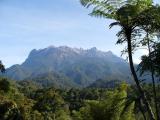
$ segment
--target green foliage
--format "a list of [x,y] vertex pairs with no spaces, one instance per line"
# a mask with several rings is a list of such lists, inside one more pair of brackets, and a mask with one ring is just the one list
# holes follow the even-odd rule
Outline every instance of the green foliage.
[[151,72],[153,69],[154,74],[159,76],[160,74],[160,66],[159,68],[160,60],[160,43],[159,43],[154,46],[153,47],[154,50],[151,52],[149,56],[142,56],[142,61],[139,65],[138,69],[140,70],[141,74],[142,74],[147,71]]
[[19,110],[18,109],[17,104],[12,101],[5,100],[1,100],[4,98],[1,98],[0,103],[0,119],[3,120],[22,120],[22,117]]
[[10,89],[10,83],[7,79],[3,78],[0,78],[0,90],[5,91],[3,92],[8,92]]
[[55,113],[56,117],[55,115],[56,120],[71,120],[71,118],[69,114],[70,113],[68,113],[64,110],[60,110]]
[[37,103],[35,105],[35,109],[39,110],[41,112],[56,112],[56,110],[61,109],[59,108],[63,107],[64,103],[64,101],[61,97],[55,90],[50,89],[43,93],[43,96],[40,96],[38,99]]
[[32,77],[26,79],[25,82],[32,82],[37,85],[44,88],[50,87],[61,88],[70,88],[74,86],[74,87],[78,87],[78,85],[77,85],[70,79],[64,75],[60,73],[54,72],[47,72],[49,73],[39,74],[34,77],[30,76]]
[[[21,84],[8,80],[6,80],[10,82],[10,88],[8,92],[0,91],[0,119],[5,120],[9,119],[26,120],[55,120],[53,119],[60,120],[107,120],[135,120],[135,118],[142,118],[142,113],[138,110],[139,106],[136,101],[136,97],[132,97],[135,91],[133,88],[124,83],[122,83],[119,87],[110,89],[100,88],[96,88],[74,89],[63,89],[47,88],[41,89],[32,87],[30,88],[34,88],[31,96],[24,96],[30,94],[31,91],[22,89],[20,89],[24,87],[22,86],[27,87],[28,83]],[[152,94],[150,94],[151,90],[151,86],[145,85],[146,90],[150,90],[148,97],[152,98]],[[160,95],[158,93],[158,98]],[[137,93],[134,94],[137,95]]]
[[119,80],[113,80],[115,79],[110,80],[106,79],[108,80],[103,79],[99,79],[97,80],[93,83],[90,85],[89,84],[89,88],[114,88],[118,86],[119,84],[120,86],[121,81]]
[[109,120],[134,120],[134,103],[126,107],[125,104],[127,95],[126,91],[126,87],[127,86],[123,85],[118,89],[120,90],[108,91],[105,99],[100,101],[94,100],[90,100],[86,101],[86,103],[85,107],[83,107],[77,112],[73,111],[73,116],[75,120]]

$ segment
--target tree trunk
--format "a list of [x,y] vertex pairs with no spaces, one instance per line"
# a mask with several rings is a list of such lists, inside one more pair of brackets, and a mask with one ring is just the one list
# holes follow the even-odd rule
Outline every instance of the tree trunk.
[[152,84],[153,91],[154,99],[155,108],[156,110],[156,114],[157,120],[160,120],[159,112],[157,98],[156,88],[155,81],[154,72],[153,63],[151,57],[151,50],[149,38],[148,33],[147,31],[147,42],[149,54],[149,59],[151,63],[151,70]]
[[144,120],[147,120],[146,116],[141,103],[141,99],[139,97],[138,101],[139,109],[141,112],[143,116]]
[[132,74],[135,82],[137,86],[138,90],[145,105],[147,110],[150,117],[150,120],[155,120],[155,116],[154,115],[151,107],[143,90],[140,84],[136,73],[135,70],[133,62],[132,53],[132,47],[131,38],[132,28],[129,28],[128,30],[128,28],[125,30],[126,34],[125,32],[127,39],[128,54],[129,59],[130,69]]
[[152,73],[151,77],[152,75],[153,88],[154,97],[154,101],[156,112],[157,120],[160,120],[159,112],[157,99],[156,88],[155,84],[154,73],[152,71],[151,75]]

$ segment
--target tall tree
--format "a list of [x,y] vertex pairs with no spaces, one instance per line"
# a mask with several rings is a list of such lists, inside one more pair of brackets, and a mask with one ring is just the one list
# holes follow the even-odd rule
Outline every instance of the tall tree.
[[159,117],[160,112],[159,111],[157,94],[158,93],[156,89],[155,77],[154,77],[155,75],[159,76],[160,67],[159,66],[160,62],[159,59],[160,61],[159,55],[160,57],[160,49],[158,48],[153,51],[151,52],[150,53],[148,56],[144,56],[142,57],[142,61],[139,65],[138,69],[140,69],[141,74],[142,74],[147,71],[150,72],[151,72],[153,91],[154,101],[156,112],[157,119],[160,120],[160,115]]
[[139,28],[139,24],[137,24],[138,19],[137,19],[139,14],[150,7],[152,5],[152,1],[150,0],[126,0],[128,1],[120,0],[116,0],[118,1],[112,0],[81,0],[82,5],[86,7],[88,7],[92,6],[93,8],[93,10],[91,14],[90,15],[98,17],[103,17],[108,19],[112,19],[116,21],[109,26],[111,27],[116,25],[120,26],[121,30],[119,31],[117,35],[119,39],[118,40],[117,42],[118,44],[127,43],[127,48],[126,50],[128,54],[129,61],[130,67],[133,77],[138,89],[144,103],[145,104],[151,120],[155,120],[155,117],[151,107],[142,87],[139,81],[134,67],[133,58],[132,56],[133,52],[137,46],[137,39],[135,38],[139,37],[141,31]]
[[[143,46],[147,46],[148,52],[148,56],[147,60],[146,57],[143,57],[142,62],[139,66],[142,75],[146,70],[150,72],[151,74],[153,90],[154,101],[156,112],[156,116],[158,120],[160,120],[158,105],[157,98],[156,86],[155,75],[156,71],[154,65],[153,65],[154,63],[152,55],[153,54],[154,46],[158,43],[158,39],[153,38],[159,33],[160,23],[160,8],[157,4],[157,6],[153,6],[146,10],[142,12],[139,16],[139,24],[140,26],[144,31],[146,35],[142,40],[141,42]],[[142,63],[144,62],[148,62],[147,64]],[[149,64],[148,65],[150,66],[143,66],[145,65]],[[146,60],[148,61],[143,61]],[[145,69],[146,68],[148,69]]]

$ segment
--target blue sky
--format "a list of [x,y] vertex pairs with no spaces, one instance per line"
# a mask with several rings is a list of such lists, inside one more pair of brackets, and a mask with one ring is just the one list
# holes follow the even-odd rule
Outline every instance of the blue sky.
[[[88,15],[89,11],[80,5],[79,0],[0,0],[0,17],[1,15],[0,24],[0,58],[7,67],[8,67],[14,64],[21,64],[27,57],[29,53],[32,49],[38,49],[47,47],[52,45],[56,46],[60,46],[64,45],[72,47],[86,48],[96,47],[101,50],[106,51],[110,50],[117,55],[120,56],[120,52],[124,46],[119,46],[115,45],[117,38],[115,35],[118,30],[117,28],[112,28],[114,29],[109,30],[108,26],[111,21],[109,20],[99,19],[92,17]],[[138,53],[135,57],[135,62],[138,62],[139,56],[142,53]],[[146,51],[142,51],[143,54]]]

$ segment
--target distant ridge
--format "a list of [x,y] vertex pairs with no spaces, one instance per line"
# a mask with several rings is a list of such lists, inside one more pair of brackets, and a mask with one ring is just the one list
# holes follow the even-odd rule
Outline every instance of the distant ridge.
[[[92,49],[73,48],[66,46],[54,47],[56,46],[49,46],[49,47],[42,49],[38,49],[40,50],[33,49],[30,53],[27,59],[20,65],[14,65],[6,70],[6,72],[5,76],[6,76],[12,79],[19,80],[23,80],[29,78],[33,80],[36,80],[33,78],[37,78],[40,74],[47,75],[47,73],[57,72],[56,73],[56,74],[63,74],[61,78],[65,78],[70,79],[71,82],[75,84],[82,87],[88,86],[98,79],[109,78],[113,77],[116,78],[126,81],[130,80],[130,72],[128,64],[125,60],[113,54],[111,51],[105,52],[99,50],[95,47],[91,48]],[[54,77],[55,79],[53,81],[57,79]],[[58,82],[55,83],[58,84]]]

